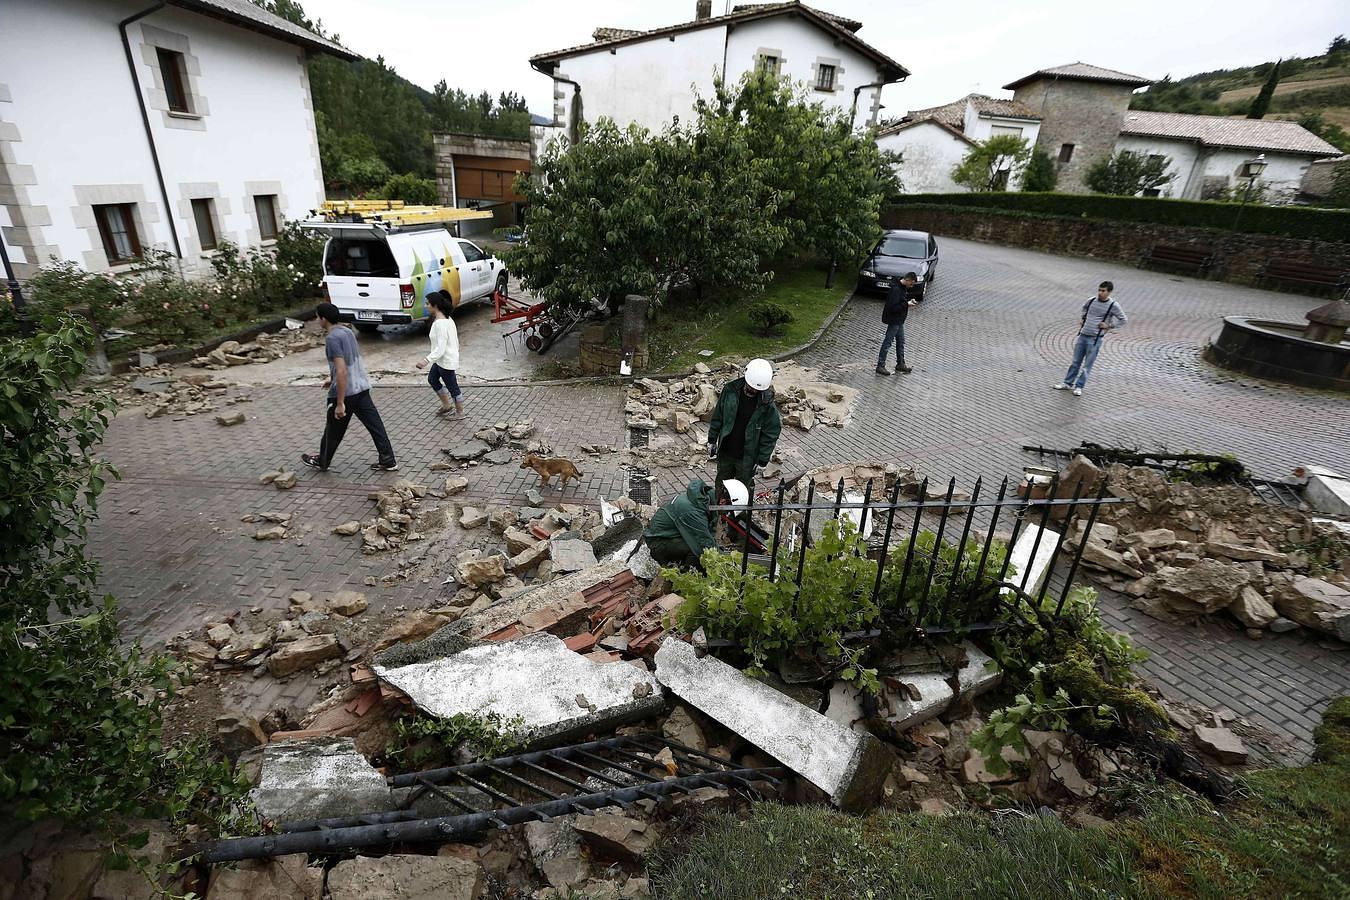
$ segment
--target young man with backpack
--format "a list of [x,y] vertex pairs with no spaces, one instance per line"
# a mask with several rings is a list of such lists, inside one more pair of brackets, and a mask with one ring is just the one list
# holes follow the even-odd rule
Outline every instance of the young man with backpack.
[[1104,280],[1099,286],[1096,297],[1091,299],[1083,306],[1079,329],[1075,344],[1072,362],[1062,381],[1052,387],[1056,390],[1072,389],[1074,396],[1081,396],[1090,375],[1104,337],[1107,332],[1126,325],[1127,319],[1119,304],[1111,298],[1114,283]]

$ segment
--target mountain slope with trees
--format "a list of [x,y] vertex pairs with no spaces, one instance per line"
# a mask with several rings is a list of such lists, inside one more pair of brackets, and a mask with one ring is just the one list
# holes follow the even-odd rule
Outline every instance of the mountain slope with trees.
[[[434,178],[432,132],[443,131],[527,139],[530,117],[524,98],[513,92],[503,92],[495,99],[486,91],[473,95],[449,86],[443,78],[430,93],[402,77],[381,57],[348,62],[317,53],[307,62],[325,184],[332,190],[358,194],[382,188],[392,176],[411,175],[424,180]],[[299,0],[253,0],[262,8],[340,44],[340,36],[326,32],[321,21],[308,18]]]
[[1327,51],[1321,55],[1307,58],[1290,57],[1241,68],[1204,72],[1174,80],[1168,75],[1133,97],[1131,109],[1275,119],[1295,121],[1346,152],[1350,152],[1350,39],[1339,35],[1330,40]]

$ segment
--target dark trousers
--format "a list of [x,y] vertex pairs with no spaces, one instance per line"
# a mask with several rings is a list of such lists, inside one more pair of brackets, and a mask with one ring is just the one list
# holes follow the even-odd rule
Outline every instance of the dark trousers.
[[457,382],[455,371],[443,368],[436,364],[432,364],[427,379],[429,384],[437,394],[448,393],[452,399],[458,401],[463,397],[462,393]]
[[897,366],[901,368],[905,367],[905,350],[904,321],[887,324],[885,335],[878,355],[877,368],[883,368],[885,364],[885,357],[893,342],[895,347]]
[[396,462],[393,449],[377,409],[370,395],[370,391],[366,390],[346,397],[344,404],[347,415],[340,419],[334,416],[335,400],[330,398],[327,403],[326,423],[319,454],[320,466],[327,468],[344,436],[352,417],[358,418],[370,434],[379,455],[379,463],[391,466]]
[[645,540],[653,559],[663,566],[672,566],[685,569],[697,568],[701,569],[701,564],[684,541],[678,538],[655,538],[647,537]]

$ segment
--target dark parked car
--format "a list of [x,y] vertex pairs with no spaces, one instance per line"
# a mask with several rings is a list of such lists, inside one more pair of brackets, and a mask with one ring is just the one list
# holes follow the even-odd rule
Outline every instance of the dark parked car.
[[909,294],[915,299],[923,299],[927,287],[934,279],[938,261],[938,249],[934,237],[927,232],[904,230],[888,230],[864,261],[857,286],[860,292],[886,293],[894,282],[907,272],[914,271],[919,279]]

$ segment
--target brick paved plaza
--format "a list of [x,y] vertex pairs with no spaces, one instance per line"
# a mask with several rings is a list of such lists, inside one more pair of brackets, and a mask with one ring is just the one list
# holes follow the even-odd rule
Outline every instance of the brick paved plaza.
[[[846,429],[784,430],[786,470],[863,457],[892,459],[940,480],[955,475],[966,488],[978,475],[1000,479],[1035,460],[1019,451],[1024,443],[1068,448],[1082,441],[1175,451],[1233,452],[1258,474],[1275,477],[1304,462],[1350,471],[1350,410],[1343,395],[1282,386],[1222,372],[1200,358],[1225,313],[1301,322],[1303,312],[1325,301],[1008,248],[945,239],[938,282],[906,327],[912,375],[883,378],[873,373],[880,334],[880,301],[855,297],[821,342],[799,361],[863,392]],[[362,580],[391,571],[392,556],[362,556],[358,539],[333,536],[333,525],[369,515],[368,492],[401,476],[428,484],[444,478],[429,467],[485,423],[531,418],[558,454],[574,459],[586,474],[568,500],[592,503],[627,492],[628,479],[617,454],[593,460],[578,449],[583,444],[625,445],[622,390],[617,386],[474,387],[466,422],[445,422],[430,415],[435,401],[427,387],[379,387],[374,393],[404,469],[398,476],[368,471],[375,454],[363,429],[354,423],[330,473],[316,473],[299,466],[299,453],[316,450],[323,419],[323,393],[318,387],[249,387],[246,425],[222,429],[209,417],[146,419],[138,409],[122,413],[109,429],[104,450],[123,475],[106,493],[91,545],[103,565],[103,588],[119,597],[127,631],[148,641],[162,641],[209,618],[252,606],[283,609],[292,590],[365,589],[374,607],[427,606],[440,595],[438,579],[366,589]],[[1330,697],[1350,692],[1350,656],[1344,646],[1296,633],[1252,641],[1224,617],[1187,627],[1154,621],[1106,595],[1107,618],[1154,655],[1142,668],[1167,694],[1212,707],[1224,705],[1306,749],[1320,709]],[[1109,337],[1082,398],[1050,390],[1068,364],[1079,308],[1103,278],[1116,282],[1116,297],[1131,318],[1128,328]],[[536,476],[512,464],[469,471],[471,497],[521,505]],[[239,517],[265,511],[294,514],[297,538],[259,543]],[[298,471],[300,484],[288,493],[257,483],[258,474],[283,464]],[[658,500],[667,498],[695,473],[658,468],[653,490]],[[482,536],[452,529],[441,540],[464,541]]]

